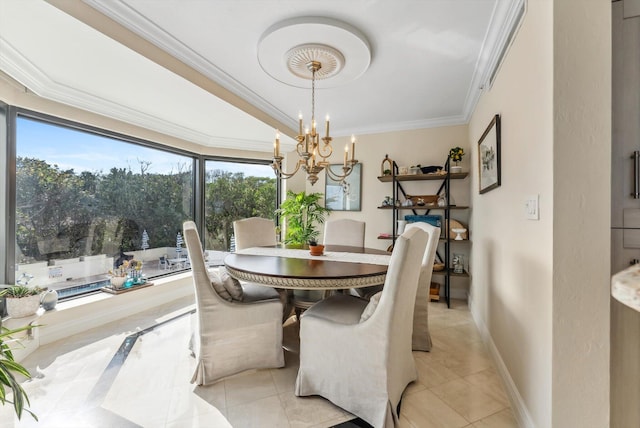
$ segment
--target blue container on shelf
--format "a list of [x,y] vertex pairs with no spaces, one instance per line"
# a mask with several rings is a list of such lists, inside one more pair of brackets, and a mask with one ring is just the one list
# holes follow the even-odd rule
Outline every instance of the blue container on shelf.
[[405,219],[408,223],[419,222],[425,222],[430,224],[436,227],[441,227],[442,219],[441,215],[405,215]]

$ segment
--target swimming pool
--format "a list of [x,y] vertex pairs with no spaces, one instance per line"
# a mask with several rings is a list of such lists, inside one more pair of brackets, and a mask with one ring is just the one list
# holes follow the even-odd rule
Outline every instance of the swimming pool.
[[62,288],[56,290],[58,294],[59,299],[69,298],[85,294],[91,292],[99,290],[103,287],[110,285],[110,279],[98,281],[86,284],[78,285]]

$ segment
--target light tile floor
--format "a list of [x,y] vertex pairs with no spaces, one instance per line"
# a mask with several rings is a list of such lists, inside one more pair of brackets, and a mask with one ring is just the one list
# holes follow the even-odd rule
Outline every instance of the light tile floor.
[[[286,352],[286,367],[281,369],[250,371],[229,378],[209,387],[196,387],[189,383],[195,363],[187,348],[192,315],[179,316],[194,308],[184,300],[39,348],[22,362],[35,377],[23,385],[41,422],[36,422],[26,413],[20,422],[13,416],[9,406],[0,407],[0,426],[5,427],[205,427],[258,427],[262,428],[311,427],[330,427],[354,417],[320,397],[297,398],[293,393],[298,361],[297,354]],[[400,427],[413,428],[441,427],[492,428],[517,427],[501,382],[481,341],[465,303],[455,301],[450,310],[442,303],[432,303],[430,307],[430,325],[434,347],[430,353],[414,352],[420,378],[406,389],[402,403]],[[166,321],[132,341],[131,336]],[[129,347],[128,356],[121,346],[126,339]]]

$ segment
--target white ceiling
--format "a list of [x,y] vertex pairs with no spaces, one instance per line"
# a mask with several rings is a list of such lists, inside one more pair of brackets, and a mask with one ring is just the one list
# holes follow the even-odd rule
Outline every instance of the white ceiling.
[[[524,0],[421,0],[108,0],[0,0],[0,69],[42,97],[69,104],[207,146],[271,151],[275,126],[294,136],[299,111],[309,118],[311,106],[311,90],[283,84],[263,71],[258,60],[258,44],[268,28],[285,20],[302,17],[321,17],[339,20],[357,29],[368,41],[371,53],[370,66],[359,78],[335,87],[317,82],[316,118],[330,114],[333,137],[467,123],[480,93],[496,64]],[[182,62],[160,55],[158,48]],[[141,38],[152,43],[147,49]]]

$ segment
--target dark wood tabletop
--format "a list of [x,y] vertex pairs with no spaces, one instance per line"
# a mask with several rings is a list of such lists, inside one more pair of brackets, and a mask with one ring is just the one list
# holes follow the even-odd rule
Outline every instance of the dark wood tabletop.
[[[231,275],[239,279],[276,287],[295,289],[338,289],[362,287],[383,284],[387,269],[386,265],[329,260],[322,258],[301,258],[261,255],[239,254],[229,254],[224,261],[227,269]],[[387,251],[357,247],[335,246],[325,246],[325,252],[341,252],[390,255]]]

